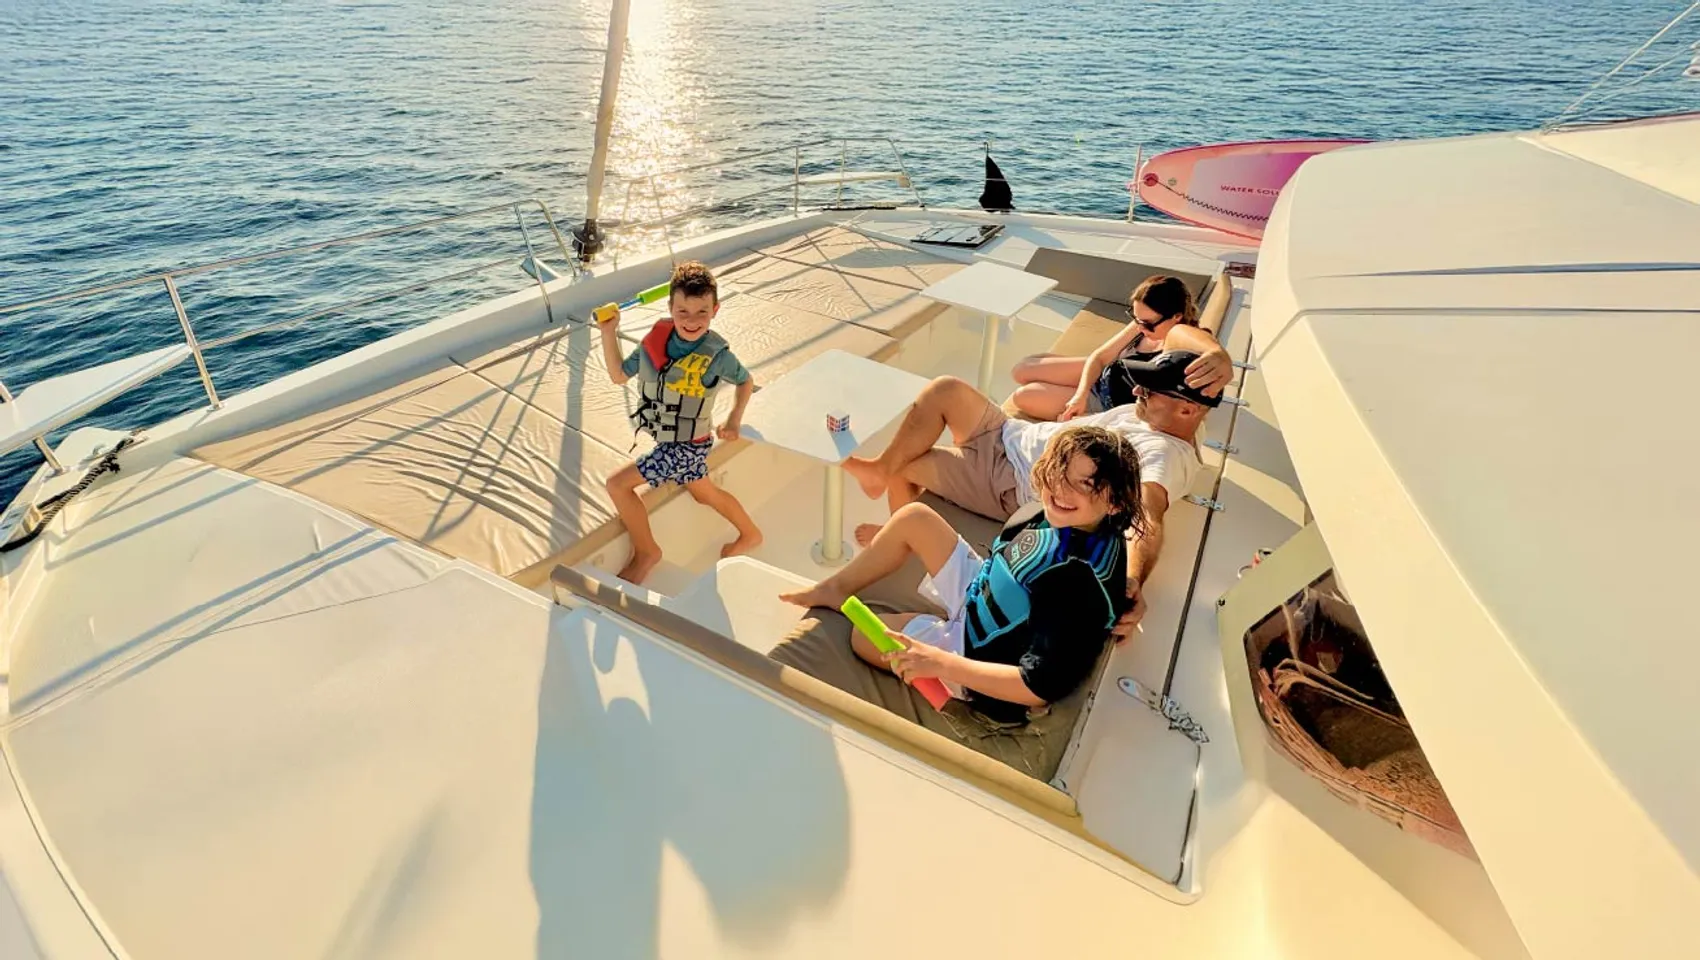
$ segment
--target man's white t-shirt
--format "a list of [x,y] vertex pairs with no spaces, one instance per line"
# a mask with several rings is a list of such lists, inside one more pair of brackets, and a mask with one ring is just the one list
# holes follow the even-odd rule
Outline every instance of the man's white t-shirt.
[[1018,495],[1023,505],[1037,499],[1030,480],[1031,466],[1057,431],[1073,426],[1086,425],[1106,428],[1130,440],[1136,449],[1142,482],[1154,482],[1163,486],[1172,505],[1189,492],[1192,483],[1202,468],[1196,449],[1186,441],[1155,429],[1138,416],[1135,404],[1128,404],[1097,414],[1081,417],[1065,422],[1034,422],[1012,419],[1003,424],[1002,435],[1006,454],[1015,472]]

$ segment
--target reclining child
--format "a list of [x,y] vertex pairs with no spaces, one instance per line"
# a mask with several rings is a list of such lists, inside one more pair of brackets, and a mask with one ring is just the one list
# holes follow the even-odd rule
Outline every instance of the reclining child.
[[1077,426],[1058,431],[1032,466],[1032,483],[1039,500],[1016,511],[993,543],[990,558],[981,558],[936,511],[918,502],[902,507],[845,569],[807,590],[782,595],[782,599],[806,607],[838,607],[844,599],[896,571],[913,554],[928,570],[919,592],[947,612],[947,618],[915,613],[881,614],[904,651],[884,655],[859,630],[850,635],[854,653],[864,661],[909,683],[924,677],[938,677],[953,695],[994,723],[1026,724],[1029,710],[1059,701],[1085,683],[1128,601],[1126,535],[1141,525],[1139,464],[1132,442],[1100,426]]

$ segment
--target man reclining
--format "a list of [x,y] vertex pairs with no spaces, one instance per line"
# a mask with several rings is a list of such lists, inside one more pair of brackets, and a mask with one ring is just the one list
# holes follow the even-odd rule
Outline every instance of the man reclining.
[[1069,425],[1052,435],[1028,472],[1038,500],[1018,510],[995,540],[989,558],[981,558],[934,509],[918,502],[903,506],[842,571],[806,590],[783,595],[781,599],[806,607],[837,607],[847,598],[897,570],[912,555],[928,569],[919,592],[947,612],[947,619],[910,612],[881,615],[905,650],[883,655],[858,629],[850,638],[856,656],[908,683],[931,676],[942,680],[951,694],[992,723],[1019,727],[1028,723],[1028,711],[1063,699],[1086,682],[1126,601],[1125,535],[1140,528],[1140,464],[1129,440],[1102,427]]
[[[1002,520],[1037,498],[1029,473],[1041,450],[1064,429],[1079,425],[1102,427],[1127,440],[1137,455],[1142,523],[1128,557],[1128,594],[1133,604],[1115,630],[1119,640],[1129,636],[1145,608],[1138,589],[1153,571],[1162,543],[1164,517],[1172,501],[1186,494],[1201,465],[1195,446],[1197,433],[1208,411],[1221,401],[1188,384],[1186,371],[1199,355],[1173,350],[1148,361],[1119,360],[1119,399],[1131,400],[1102,413],[1059,423],[1036,423],[1011,419],[997,405],[960,378],[939,377],[922,390],[886,450],[875,459],[852,457],[843,465],[871,499],[885,494],[894,514],[926,490],[984,516]],[[858,543],[869,546],[880,527],[868,523],[856,529]],[[937,448],[932,444],[948,428],[954,445]]]

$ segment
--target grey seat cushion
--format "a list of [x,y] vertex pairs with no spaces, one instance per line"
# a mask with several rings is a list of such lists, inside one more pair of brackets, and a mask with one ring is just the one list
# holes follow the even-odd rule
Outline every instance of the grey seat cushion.
[[[768,656],[1045,782],[1054,776],[1105,657],[1101,657],[1092,679],[1063,700],[1032,712],[1026,725],[1001,724],[984,716],[957,699],[949,702],[944,711],[936,711],[922,696],[887,672],[874,669],[857,657],[850,644],[852,625],[837,611],[816,607],[770,652]],[[913,558],[899,571],[860,593],[863,600],[882,612],[943,612],[920,598],[916,590],[926,570]],[[982,555],[986,554],[1001,525],[929,495],[924,498]]]

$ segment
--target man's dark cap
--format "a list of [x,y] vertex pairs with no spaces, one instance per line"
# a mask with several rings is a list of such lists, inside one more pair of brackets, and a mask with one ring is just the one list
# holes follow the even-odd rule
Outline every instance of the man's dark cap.
[[1118,362],[1120,374],[1129,382],[1153,392],[1179,397],[1212,408],[1217,407],[1221,401],[1220,395],[1210,396],[1186,384],[1186,371],[1190,364],[1199,358],[1200,354],[1189,351],[1164,352],[1151,360],[1124,359]]

